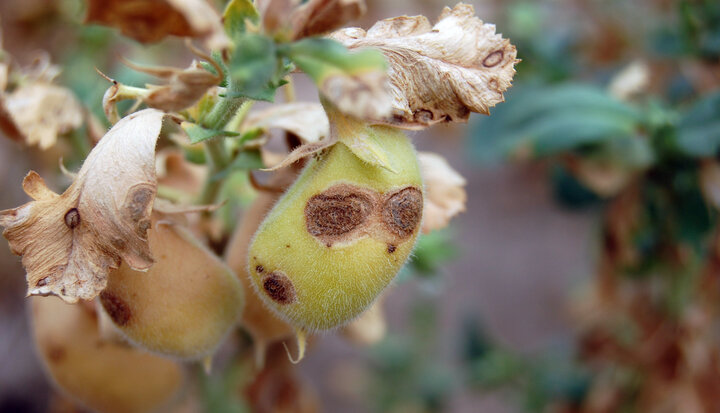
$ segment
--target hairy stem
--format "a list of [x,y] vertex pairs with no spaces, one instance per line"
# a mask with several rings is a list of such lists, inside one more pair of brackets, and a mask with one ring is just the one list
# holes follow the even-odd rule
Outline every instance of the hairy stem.
[[[214,176],[228,166],[230,162],[230,158],[225,145],[224,137],[217,137],[212,139],[205,141],[205,148],[207,156],[210,160],[209,165],[209,175],[202,193],[200,201],[201,204],[211,204],[215,202],[222,184],[222,180],[213,179]],[[224,129],[242,105],[245,99],[241,98],[235,98],[221,97],[216,103],[211,111],[202,122],[203,126],[209,129],[218,130]]]

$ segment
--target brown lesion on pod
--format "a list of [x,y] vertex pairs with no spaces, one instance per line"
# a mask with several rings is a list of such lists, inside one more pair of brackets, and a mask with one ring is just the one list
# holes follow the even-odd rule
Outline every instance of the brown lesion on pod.
[[119,326],[124,326],[128,324],[131,318],[132,312],[128,304],[123,299],[112,293],[104,291],[100,295],[100,300],[103,307],[115,324]]
[[383,223],[386,229],[393,234],[402,238],[406,238],[413,234],[418,227],[422,217],[423,205],[423,196],[421,190],[415,187],[406,187],[396,191],[386,194],[382,209],[382,217]]
[[293,283],[282,271],[273,271],[262,279],[262,287],[266,294],[274,301],[282,305],[290,304],[296,301],[297,299]]
[[332,246],[333,243],[348,240],[357,230],[366,224],[375,207],[376,202],[374,193],[366,189],[343,183],[335,185],[318,194],[311,197],[307,202],[304,211],[307,231],[328,246]]

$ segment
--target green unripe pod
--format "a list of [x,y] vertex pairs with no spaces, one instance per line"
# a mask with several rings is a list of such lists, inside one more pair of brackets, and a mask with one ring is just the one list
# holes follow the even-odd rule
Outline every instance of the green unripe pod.
[[[301,331],[327,330],[344,324],[361,314],[390,283],[408,258],[418,234],[423,208],[423,188],[415,150],[403,132],[393,128],[381,126],[370,127],[363,125],[382,141],[382,147],[389,163],[393,165],[393,171],[365,162],[356,156],[343,142],[343,138],[323,154],[310,161],[296,181],[270,212],[259,228],[249,250],[249,273],[258,294],[271,309]],[[352,128],[345,128],[339,133],[346,133]]]
[[125,264],[110,274],[107,286],[99,297],[103,307],[119,330],[133,343],[158,353],[184,358],[200,358],[211,354],[239,319],[244,300],[242,287],[233,273],[223,262],[197,241],[184,228],[160,221],[154,221],[152,227],[148,232],[149,245],[156,261],[147,272],[134,271]]
[[184,375],[182,367],[176,362],[121,343],[103,340],[99,333],[97,316],[93,305],[89,303],[67,304],[55,297],[36,297],[31,299],[34,335],[38,353],[49,375],[60,389],[75,400],[94,411],[105,413],[131,413],[152,412],[171,403],[183,385]]

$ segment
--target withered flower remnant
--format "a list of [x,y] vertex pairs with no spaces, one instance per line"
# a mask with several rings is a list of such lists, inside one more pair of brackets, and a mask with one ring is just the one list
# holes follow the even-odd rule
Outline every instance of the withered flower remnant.
[[155,162],[155,144],[160,132],[164,114],[154,109],[147,109],[128,116],[115,125],[101,140],[86,159],[73,183],[61,196],[50,190],[37,173],[31,171],[23,181],[23,190],[35,200],[14,209],[0,211],[0,225],[6,228],[3,233],[14,253],[22,256],[22,261],[27,273],[28,291],[29,295],[57,295],[70,304],[80,299],[92,300],[105,288],[109,269],[118,267],[122,260],[133,269],[142,270],[149,268],[153,262],[147,242],[146,232],[150,225],[150,215],[156,191]]
[[[8,137],[29,146],[37,145],[40,149],[45,150],[55,145],[58,136],[79,128],[82,124],[84,116],[83,108],[71,90],[54,84],[54,80],[61,71],[58,67],[51,64],[48,56],[42,53],[30,67],[19,69],[12,63],[6,52],[0,51],[6,55],[4,61],[0,61],[0,130]],[[11,74],[16,81],[10,82]]]
[[426,188],[426,202],[424,208],[422,231],[425,233],[446,227],[451,219],[459,213],[465,211],[467,196],[464,188],[466,181],[458,172],[454,170],[444,158],[437,154],[429,152],[420,152],[418,156],[424,183]]

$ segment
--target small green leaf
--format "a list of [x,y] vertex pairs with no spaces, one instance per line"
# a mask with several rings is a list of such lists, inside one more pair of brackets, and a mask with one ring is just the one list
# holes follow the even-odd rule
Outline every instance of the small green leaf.
[[276,56],[276,45],[274,41],[266,36],[254,34],[243,34],[235,37],[235,47],[229,63],[228,75],[230,79],[230,87],[226,95],[231,98],[244,97],[256,100],[273,101],[276,89],[284,83],[282,79],[290,69]]
[[251,0],[231,0],[227,5],[223,14],[223,21],[225,30],[228,35],[233,38],[243,33],[247,30],[247,21],[257,24],[259,20],[259,14]]
[[190,139],[190,142],[194,144],[213,138],[221,136],[227,137],[228,136],[238,136],[240,133],[229,131],[208,129],[196,124],[189,122],[182,122],[181,126],[186,133]]
[[720,93],[715,93],[705,98],[694,105],[682,118],[678,126],[678,132],[677,143],[679,148],[685,153],[692,156],[701,157],[712,157],[716,155],[720,152]]
[[244,170],[261,169],[265,167],[262,159],[260,150],[246,150],[238,153],[228,167],[211,177],[211,181],[215,181],[224,179],[236,170]]

